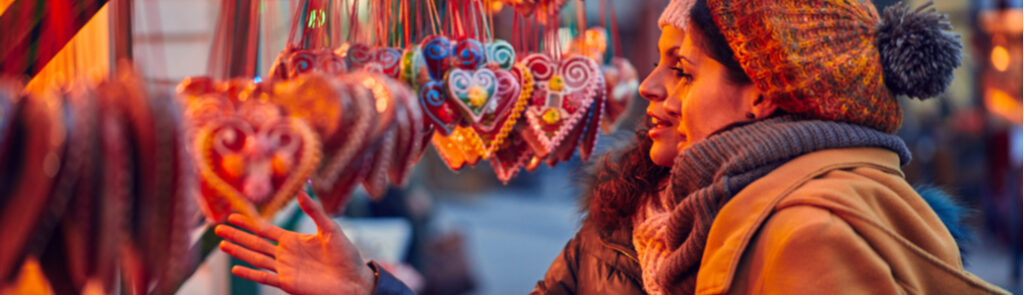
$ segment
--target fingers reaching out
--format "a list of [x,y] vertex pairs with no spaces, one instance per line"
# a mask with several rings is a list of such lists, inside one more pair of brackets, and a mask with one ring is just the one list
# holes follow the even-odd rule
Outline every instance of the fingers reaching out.
[[262,238],[226,225],[219,225],[215,227],[215,234],[227,240],[260,253],[273,257],[275,254],[275,245]]
[[246,262],[254,266],[276,272],[275,261],[273,257],[247,249],[246,248],[227,241],[222,241],[219,246],[221,250],[230,255]]
[[228,218],[228,223],[232,224],[241,228],[245,229],[273,242],[279,242],[280,238],[288,232],[285,230],[261,220],[254,219],[244,215],[238,214],[231,214]]
[[314,200],[303,190],[298,195],[298,202],[300,207],[305,213],[311,217],[317,226],[319,232],[333,232],[337,230],[337,225],[330,217],[320,203]]
[[245,279],[251,280],[261,284],[269,285],[274,287],[281,288],[280,279],[276,274],[268,272],[255,270],[244,266],[234,266],[231,271],[234,274]]

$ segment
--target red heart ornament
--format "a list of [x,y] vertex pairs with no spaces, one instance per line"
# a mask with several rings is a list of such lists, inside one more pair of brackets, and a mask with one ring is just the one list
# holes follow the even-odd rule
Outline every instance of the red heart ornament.
[[362,43],[345,43],[339,49],[342,53],[351,69],[360,69],[364,68],[373,61],[373,53],[370,47]]
[[547,157],[572,131],[574,127],[584,118],[599,88],[604,86],[596,82],[598,75],[596,63],[591,59],[578,55],[567,57],[556,64],[551,58],[542,54],[533,54],[523,59],[523,63],[535,80],[532,97],[524,112],[528,124],[521,134],[539,158]]
[[223,220],[231,211],[270,217],[290,199],[313,173],[320,159],[319,141],[305,122],[296,118],[284,118],[254,123],[241,116],[232,116],[213,121],[199,129],[194,140],[196,166],[201,176],[203,199],[203,208],[208,217],[218,221]]
[[445,74],[451,66],[451,45],[449,40],[445,37],[436,35],[424,38],[420,46],[422,51],[422,55],[430,77],[435,80],[439,80],[443,78]]
[[430,130],[424,127],[423,120],[423,115],[416,101],[416,97],[409,88],[391,79],[388,83],[388,87],[399,108],[399,114],[397,124],[397,140],[392,165],[388,172],[389,181],[395,185],[404,186],[408,180],[407,176],[424,151],[425,143],[424,139]]
[[351,164],[361,158],[368,144],[377,139],[371,133],[376,131],[379,121],[371,91],[359,82],[321,75],[306,75],[292,80],[276,82],[272,86],[272,100],[286,110],[290,116],[301,118],[307,122],[321,139],[322,143],[323,162],[312,177],[313,188],[329,213],[338,213],[346,202],[349,195],[362,176],[354,172]]
[[421,109],[426,115],[431,126],[442,135],[447,135],[451,133],[460,120],[456,110],[451,105],[448,101],[442,82],[438,80],[432,80],[427,82],[420,88],[418,98]]
[[[511,136],[499,144],[489,159],[491,165],[497,177],[503,184],[507,184],[510,179],[516,176],[533,156],[532,150],[526,142],[521,137],[515,136]],[[520,128],[524,128],[526,124],[514,124]]]
[[380,47],[373,51],[372,62],[380,66],[380,72],[390,77],[395,79],[399,78],[401,68],[402,52],[394,48],[384,47]]
[[490,108],[496,107],[497,103],[494,100],[494,94],[498,85],[497,77],[495,76],[495,72],[488,69],[464,70],[460,68],[452,69],[445,77],[446,88],[450,104],[456,105],[465,119],[462,121],[472,124],[479,124],[485,111]]
[[479,123],[474,124],[474,128],[480,136],[489,155],[493,153],[509,135],[516,125],[525,107],[529,97],[533,90],[533,78],[522,66],[517,64],[512,71],[494,70],[498,81],[498,87],[494,97],[496,107],[487,109]]

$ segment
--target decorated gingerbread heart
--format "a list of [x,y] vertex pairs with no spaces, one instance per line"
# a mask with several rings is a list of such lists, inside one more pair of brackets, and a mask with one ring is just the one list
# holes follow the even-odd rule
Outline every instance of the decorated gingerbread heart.
[[448,100],[442,81],[434,80],[430,80],[420,87],[418,97],[419,104],[422,110],[426,115],[428,123],[439,133],[443,135],[447,135],[451,133],[460,120],[460,116],[457,111]]
[[264,106],[248,106],[242,105],[236,116],[227,116],[210,123],[199,129],[194,140],[195,161],[202,180],[203,209],[212,220],[222,220],[231,212],[240,212],[248,214],[258,214],[269,217],[288,201],[314,172],[320,159],[320,143],[312,129],[302,119],[282,117],[274,118],[263,113]]
[[517,70],[511,72],[499,69],[494,71],[499,81],[494,100],[495,107],[487,109],[480,121],[472,126],[480,136],[488,155],[492,154],[510,134],[519,120],[533,89],[533,79],[520,65]]
[[402,52],[394,48],[386,47],[379,47],[373,51],[371,62],[380,67],[380,72],[392,78],[397,79],[399,78],[401,68],[401,64],[403,56]]
[[316,72],[329,75],[339,75],[349,70],[349,64],[342,55],[326,48],[312,49],[285,48],[278,56],[274,62],[268,77],[279,80],[286,79],[290,79],[300,75]]
[[446,77],[446,90],[451,102],[455,104],[464,116],[468,119],[470,123],[476,124],[480,122],[482,117],[486,110],[497,108],[497,102],[492,99],[498,86],[498,82],[494,72],[488,69],[479,69],[470,71],[457,68],[451,70]]
[[[510,136],[499,144],[489,159],[490,164],[497,177],[503,184],[507,184],[509,180],[517,175],[524,167],[533,156],[532,150],[526,142],[519,136]],[[522,128],[526,126],[525,124],[515,124],[518,128]]]
[[373,61],[374,55],[371,47],[365,44],[356,42],[344,43],[337,51],[344,57],[351,69],[360,69],[364,68]]
[[387,172],[393,160],[393,155],[397,139],[396,122],[399,115],[398,111],[400,104],[394,98],[391,91],[388,87],[386,78],[370,73],[356,73],[344,77],[347,81],[358,84],[370,90],[370,98],[374,105],[377,116],[377,127],[373,134],[381,136],[376,140],[370,142],[371,146],[366,150],[372,154],[364,168],[362,181],[365,189],[373,197],[379,197],[383,195],[387,187]]
[[394,151],[392,164],[388,171],[388,178],[393,185],[404,186],[413,167],[420,157],[425,147],[425,142],[424,138],[428,136],[430,129],[424,128],[422,113],[415,96],[409,88],[394,80],[387,80],[387,85],[391,96],[398,106],[398,113],[396,125],[396,145]]
[[585,116],[596,95],[604,83],[598,83],[597,65],[592,59],[578,55],[570,56],[556,63],[547,55],[533,54],[523,59],[522,63],[535,79],[534,91],[525,112],[528,125],[521,134],[534,150],[535,154],[542,158],[547,157]]
[[425,122],[442,135],[450,135],[461,119],[455,106],[449,102],[443,79],[451,66],[451,47],[450,42],[446,37],[433,35],[425,38],[420,45],[422,61],[428,76],[418,88],[418,100],[422,111],[425,115]]
[[374,133],[380,121],[369,89],[353,81],[334,81],[334,86],[330,96],[339,99],[345,114],[339,123],[338,132],[323,137],[324,162],[313,178],[313,186],[319,198],[329,213],[336,214],[341,212],[355,186],[362,180],[361,168],[364,155],[368,146],[380,137]]
[[457,41],[454,46],[451,53],[453,58],[454,66],[461,69],[468,70],[473,70],[481,68],[486,60],[486,54],[484,46],[477,40],[470,38],[464,38]]
[[431,79],[438,80],[442,79],[451,65],[451,48],[450,41],[446,37],[433,35],[424,38],[420,45],[424,62],[428,70],[428,73]]
[[503,70],[510,70],[515,66],[516,58],[516,53],[514,47],[506,41],[498,39],[492,42],[485,44],[486,58],[487,63]]
[[293,53],[289,57],[287,63],[291,77],[316,71],[329,75],[338,75],[348,71],[348,65],[342,57],[327,49],[320,49],[318,50],[300,50]]

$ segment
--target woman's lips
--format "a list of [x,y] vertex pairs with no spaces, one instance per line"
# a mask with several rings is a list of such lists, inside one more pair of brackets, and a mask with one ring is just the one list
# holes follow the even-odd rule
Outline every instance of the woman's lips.
[[649,113],[651,127],[648,132],[649,137],[654,138],[659,137],[667,132],[674,132],[673,123],[669,121],[660,118]]

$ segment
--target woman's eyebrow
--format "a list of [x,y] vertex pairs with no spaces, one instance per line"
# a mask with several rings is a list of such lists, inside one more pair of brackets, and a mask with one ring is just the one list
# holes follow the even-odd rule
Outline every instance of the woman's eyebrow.
[[[664,51],[665,52],[667,52],[669,56],[674,56],[672,55],[678,56],[678,50],[681,48],[678,46],[674,46]],[[658,51],[658,56],[661,56],[662,52]]]
[[684,55],[682,52],[682,48],[680,47],[676,47],[674,52],[676,56],[680,59],[685,61],[691,65],[691,66],[695,66],[695,63]]

